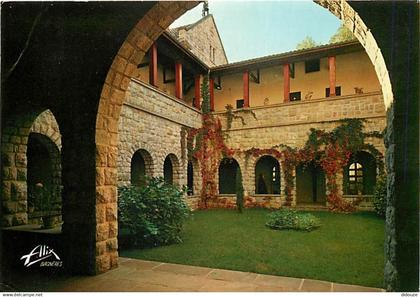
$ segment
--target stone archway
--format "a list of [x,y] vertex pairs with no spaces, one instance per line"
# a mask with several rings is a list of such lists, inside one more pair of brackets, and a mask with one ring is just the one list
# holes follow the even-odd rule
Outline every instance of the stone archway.
[[[96,168],[97,173],[96,184],[96,242],[97,252],[95,257],[97,273],[106,271],[118,265],[117,236],[117,166],[118,124],[120,114],[126,91],[130,82],[131,77],[135,76],[138,65],[151,45],[172,22],[188,10],[197,5],[199,2],[158,2],[136,25],[131,31],[116,55],[106,77],[100,97],[96,125],[95,141],[96,145]],[[105,220],[98,215],[106,211],[110,213]],[[104,246],[111,247],[106,249],[102,248]]]
[[239,164],[234,158],[225,158],[220,161],[218,172],[218,183],[219,195],[228,194],[236,194],[236,176],[237,170],[241,168]]
[[280,164],[277,159],[272,156],[268,155],[264,155],[259,158],[255,164],[255,194],[270,194],[279,195],[280,193],[281,178],[280,169]]
[[131,177],[130,179],[131,185],[145,185],[146,179],[148,177],[153,177],[153,159],[149,152],[143,149],[139,149],[132,154],[131,163],[130,173]]
[[[103,209],[107,209],[113,214],[105,222],[96,215],[96,245],[99,249],[96,255],[96,271],[101,272],[117,265],[117,259],[116,232],[111,231],[117,229],[116,214],[116,162],[118,135],[118,120],[125,92],[138,64],[154,40],[168,27],[170,23],[189,9],[195,6],[198,2],[159,2],[142,18],[131,32],[117,54],[108,73],[101,95],[96,123],[96,168],[100,175],[108,176],[108,179],[102,178],[96,178],[96,213],[103,213]],[[372,33],[365,24],[359,14],[345,1],[321,0],[316,2],[344,21],[344,23],[355,35],[364,47],[372,62],[382,87],[382,91],[388,112],[387,148],[388,169],[388,189],[394,189],[395,174],[394,161],[394,152],[397,146],[395,139],[393,123],[401,115],[394,115],[393,108],[394,96],[388,71],[383,55]],[[388,212],[387,219],[389,226],[387,233],[387,251],[386,276],[389,289],[395,288],[397,280],[396,257],[395,204],[395,192],[391,190],[388,194]],[[100,249],[104,245],[113,247],[109,249]],[[404,232],[408,235],[410,230],[403,227]],[[402,34],[398,38],[405,40],[406,36]],[[403,81],[403,77],[399,76],[397,80]],[[407,146],[406,141],[401,147]],[[410,247],[414,243],[409,242]],[[418,242],[414,244],[418,247]]]
[[181,181],[180,174],[181,176],[180,163],[178,158],[175,154],[169,153],[166,157],[163,164],[163,174],[165,181],[169,184],[177,185],[179,186]]
[[[136,76],[137,67],[150,46],[171,23],[185,12],[198,4],[198,2],[159,2],[138,22],[120,48],[109,70],[101,93],[96,124],[96,165],[97,169],[96,188],[96,213],[104,213],[103,208],[114,214],[109,217],[114,219],[104,221],[96,217],[97,224],[96,228],[101,234],[95,245],[110,244],[116,240],[116,234],[110,230],[117,230],[116,214],[117,210],[116,203],[116,182],[117,171],[116,167],[118,135],[118,121],[122,105],[125,99],[125,93],[132,77]],[[389,107],[393,100],[391,84],[382,54],[373,36],[359,16],[349,4],[344,1],[323,0],[316,3],[326,8],[339,18],[343,20],[346,25],[355,35],[365,48],[375,68],[382,86],[386,106]],[[116,244],[111,244],[116,247],[108,250],[100,249],[101,253],[96,255],[96,272],[105,271],[117,265],[118,252]],[[100,176],[107,176],[111,178],[106,179]]]
[[61,194],[61,155],[60,150],[56,143],[49,137],[44,134],[32,132],[28,136],[27,151],[27,184],[28,206],[28,224],[40,224],[40,219],[42,216],[42,210],[36,198],[36,189],[37,185],[42,184],[42,191],[50,196],[53,208],[50,215],[54,217],[55,222],[61,222],[61,207],[62,203]]
[[372,63],[374,65],[376,74],[381,85],[384,102],[386,109],[389,109],[394,99],[390,78],[388,72],[383,55],[372,33],[360,16],[346,1],[324,0],[314,0],[314,2],[324,7],[341,20],[346,27],[352,32],[364,48]]
[[31,134],[40,135],[48,139],[51,144],[47,147],[55,146],[58,152],[55,152],[55,148],[49,151],[56,156],[54,164],[54,168],[58,171],[54,178],[58,193],[59,191],[61,176],[61,166],[59,157],[61,148],[61,136],[57,121],[50,110],[45,110],[44,112],[38,113],[31,113],[24,116],[17,116],[9,121],[3,131],[1,149],[3,173],[2,176],[2,208],[5,214],[3,217],[3,226],[10,226],[23,225],[28,223],[28,205],[27,172],[28,158],[27,160],[28,139]]

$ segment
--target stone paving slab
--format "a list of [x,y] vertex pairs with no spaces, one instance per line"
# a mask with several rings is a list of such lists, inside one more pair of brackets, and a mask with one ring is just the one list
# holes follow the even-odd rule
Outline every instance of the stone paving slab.
[[332,290],[332,284],[331,282],[323,281],[316,280],[304,279],[301,287],[300,290],[306,292],[331,292]]
[[42,279],[36,276],[23,282],[19,277],[19,284],[16,288],[22,291],[33,291],[80,292],[289,292],[293,291],[298,292],[383,292],[383,289],[333,283],[325,281],[277,276],[220,269],[156,262],[125,258],[120,258],[119,267],[105,273],[94,276],[84,276],[62,277],[54,279]]
[[204,267],[194,266],[184,265],[178,264],[164,263],[164,264],[156,266],[153,270],[160,271],[173,272],[171,273],[183,274],[200,276],[204,276],[210,273],[213,269]]
[[289,291],[299,291],[300,287],[301,287],[302,279],[286,277],[267,275],[258,274],[258,275],[254,282],[255,283],[259,285],[264,286],[279,287],[287,289]]
[[382,289],[374,288],[370,287],[366,287],[355,285],[342,284],[332,283],[332,288],[333,292],[384,292],[384,290]]
[[200,287],[199,291],[204,292],[255,292],[257,287],[257,285],[250,283],[237,282],[231,281],[227,281],[210,279],[206,281],[206,283],[201,287]]
[[258,274],[246,272],[234,271],[230,270],[214,269],[207,276],[207,278],[218,280],[232,281],[239,282],[252,282],[257,278]]
[[125,267],[131,267],[137,270],[147,270],[152,269],[158,266],[163,264],[163,263],[151,261],[139,260],[129,259],[123,262],[119,262]]

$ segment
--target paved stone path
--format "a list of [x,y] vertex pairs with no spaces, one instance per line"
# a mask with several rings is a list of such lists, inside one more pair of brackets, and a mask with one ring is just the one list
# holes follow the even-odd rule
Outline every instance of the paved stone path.
[[316,292],[379,292],[383,289],[333,283],[324,281],[275,276],[244,272],[165,263],[124,258],[120,258],[120,264],[118,268],[103,274],[95,276],[72,277],[50,282],[48,287],[43,286],[43,290],[68,292],[73,291],[114,292],[118,291],[127,292],[137,291],[144,292],[175,292],[179,291],[198,292],[272,292],[293,291]]

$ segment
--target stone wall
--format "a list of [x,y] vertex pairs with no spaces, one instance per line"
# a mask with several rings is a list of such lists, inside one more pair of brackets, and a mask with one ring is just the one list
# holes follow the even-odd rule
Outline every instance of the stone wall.
[[[197,128],[201,126],[201,120],[200,113],[183,102],[176,99],[143,82],[132,79],[127,92],[127,101],[123,107],[119,125],[118,185],[126,185],[130,183],[131,159],[136,151],[141,150],[149,155],[147,165],[152,176],[162,176],[164,159],[170,154],[175,155],[177,161],[173,162],[175,174],[174,179],[178,185],[187,185],[186,135],[184,127]],[[327,98],[305,102],[292,102],[262,107],[251,108],[256,118],[249,112],[236,110],[235,114],[244,117],[245,125],[238,119],[234,119],[228,134],[227,142],[228,146],[238,149],[245,150],[253,147],[260,148],[270,148],[281,143],[295,147],[301,147],[305,144],[310,128],[330,130],[339,125],[338,120],[345,118],[366,118],[366,131],[383,131],[386,125],[385,110],[381,93],[376,92],[360,95],[343,96],[334,98]],[[280,193],[276,195],[256,195],[255,180],[255,166],[260,157],[245,157],[245,153],[236,153],[234,157],[243,172],[243,181],[246,199],[245,206],[250,207],[254,206],[272,208],[279,208],[285,200],[285,186],[284,175],[280,165]],[[201,180],[198,163],[195,159],[193,163],[194,187],[194,196],[187,196],[187,201],[191,208],[196,208],[201,187]],[[231,195],[220,195],[218,200],[209,201],[209,207],[234,207],[236,198]],[[383,155],[385,150],[382,139],[372,138],[368,139]],[[227,124],[226,114],[218,112],[215,116],[221,118],[224,130]],[[296,194],[293,190],[294,200],[291,205],[296,205]],[[341,175],[339,181],[343,180]],[[216,181],[218,185],[218,175]]]
[[177,37],[183,45],[210,67],[226,64],[227,60],[224,50],[214,19],[212,15],[208,15],[200,20],[196,23],[179,29],[177,32]]
[[[148,171],[153,176],[163,176],[164,159],[171,154],[171,158],[174,174],[174,183],[181,185],[187,185],[187,173],[186,128],[197,128],[201,126],[201,115],[197,110],[178,100],[143,82],[133,79],[130,83],[126,95],[127,100],[123,106],[119,123],[118,169],[118,185],[128,185],[130,181],[131,159],[136,151],[141,150],[150,156],[147,161]],[[196,175],[198,168],[194,166],[195,183],[200,179]],[[197,192],[198,188],[194,190]]]
[[[311,128],[331,130],[339,125],[338,120],[345,118],[366,118],[365,131],[383,131],[386,126],[385,109],[381,93],[370,93],[368,94],[347,96],[314,100],[307,102],[293,102],[263,107],[250,108],[256,117],[249,112],[236,110],[235,114],[243,117],[246,125],[243,125],[240,119],[233,119],[232,126],[228,133],[227,146],[237,149],[246,150],[252,147],[266,149],[279,144],[283,144],[299,148],[304,146]],[[234,157],[237,161],[243,173],[243,180],[245,195],[253,199],[258,197],[255,193],[255,165],[259,158],[251,156],[245,159],[245,153],[236,153]],[[383,139],[367,138],[368,142],[372,144],[384,155],[385,151]],[[285,201],[284,180],[284,175],[280,165],[280,200]],[[226,129],[227,121],[225,113],[215,113],[222,121],[222,125]],[[276,199],[265,199],[265,205],[276,205]],[[292,204],[296,204],[296,199],[295,191],[293,191],[294,200]],[[342,176],[338,176],[339,184],[342,185]]]

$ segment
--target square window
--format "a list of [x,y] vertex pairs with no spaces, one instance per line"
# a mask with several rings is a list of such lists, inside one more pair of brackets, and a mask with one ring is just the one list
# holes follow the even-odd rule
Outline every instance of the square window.
[[244,99],[239,99],[237,100],[236,101],[236,107],[237,109],[245,107],[244,106]]
[[289,100],[292,101],[300,101],[301,99],[301,92],[293,92],[289,94]]
[[[336,88],[335,86],[335,90],[336,96],[341,96],[341,86],[337,86]],[[326,88],[326,97],[330,97],[330,88]]]
[[320,59],[315,59],[311,60],[305,61],[305,73],[316,72],[316,71],[320,71]]

